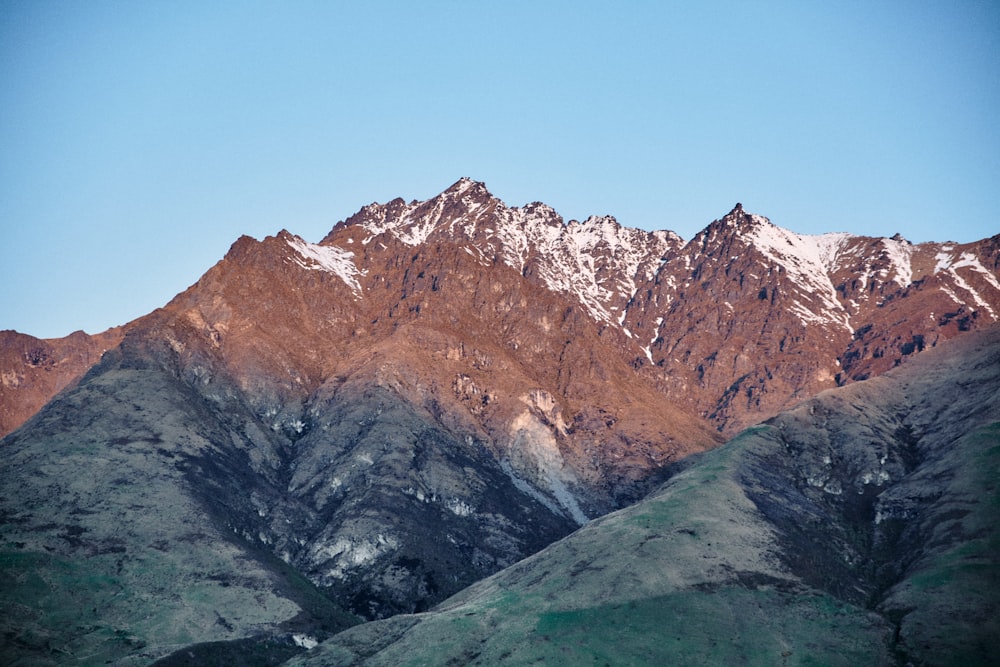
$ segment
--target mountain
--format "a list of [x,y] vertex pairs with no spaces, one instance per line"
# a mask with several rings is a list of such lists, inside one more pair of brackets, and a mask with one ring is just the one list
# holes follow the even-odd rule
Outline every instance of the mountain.
[[998,321],[1000,236],[973,244],[929,243],[913,245],[897,237],[891,239],[860,237],[837,233],[805,237],[772,225],[766,218],[746,213],[739,204],[728,215],[710,225],[678,251],[667,256],[655,278],[639,288],[623,324],[640,340],[649,342],[645,355],[667,395],[685,398],[688,405],[717,424],[725,433],[732,433],[827,388],[876,375],[896,366],[915,352],[983,324]]
[[[324,342],[328,350],[358,334],[384,340],[387,324],[404,321],[441,328],[440,304],[472,298],[451,265],[503,292],[512,280],[530,302],[566,301],[575,318],[586,319],[611,349],[670,402],[730,435],[819,391],[883,373],[924,348],[995,321],[1000,313],[1000,235],[972,243],[910,243],[900,236],[881,238],[835,233],[818,236],[798,235],[738,206],[687,242],[668,231],[648,232],[622,226],[610,216],[567,222],[541,202],[512,208],[490,194],[484,184],[463,178],[439,195],[426,201],[373,203],[339,224],[317,245],[285,232],[261,242],[242,238],[215,271],[264,260],[257,253],[273,253],[268,261],[295,264],[258,292],[241,291],[242,302],[224,306],[234,312],[259,309],[273,288],[283,298],[293,282],[303,279],[314,289],[340,282],[314,306],[332,311],[289,314],[313,336],[322,325],[337,339]],[[17,378],[38,375],[26,347],[60,346],[90,360],[72,367],[76,378],[123,334],[115,329],[99,341],[85,343],[81,333],[60,341],[38,341],[17,345],[1,339],[3,434],[16,428],[67,383],[51,383],[32,391],[20,391]],[[188,296],[199,305],[192,324],[221,339],[228,312],[210,306],[206,288]],[[491,316],[512,318],[502,309],[525,309],[509,299]],[[293,365],[307,361],[322,376],[318,363],[283,353]],[[537,324],[548,334],[558,321],[547,316]],[[506,351],[523,342],[509,337],[499,342]],[[210,287],[236,293],[237,287],[216,282]],[[268,321],[277,309],[268,306],[263,313]]]
[[648,499],[595,521],[526,560],[468,588],[429,613],[396,617],[351,628],[289,663],[297,667],[330,665],[531,664],[990,665],[1000,661],[1000,513],[1000,327],[949,342],[878,378],[827,391],[737,436],[723,447],[693,458]]
[[430,201],[371,203],[313,244],[285,230],[259,241],[243,236],[200,280],[163,307],[117,330],[45,342],[8,331],[0,339],[3,412],[14,430],[0,442],[0,507],[4,660],[182,664],[240,650],[282,657],[357,622],[423,611],[659,487],[681,461],[715,448],[741,427],[759,422],[825,389],[869,378],[995,321],[1000,308],[1000,237],[960,246],[834,235],[801,237],[737,207],[687,243],[674,234],[627,229],[609,217],[567,222],[543,203],[510,208],[476,182],[464,178]]
[[372,243],[399,242],[415,249],[455,244],[487,266],[505,265],[550,291],[570,297],[596,321],[621,355],[672,400],[731,434],[823,389],[875,375],[895,366],[915,351],[996,320],[1000,309],[1000,235],[970,244],[938,243],[911,244],[900,237],[874,238],[835,233],[818,236],[798,235],[737,207],[686,243],[672,232],[647,232],[623,227],[609,216],[565,223],[553,209],[538,203],[512,209],[492,196],[482,184],[464,178],[436,198],[424,202],[372,204],[339,225],[320,243],[358,253],[365,268]]

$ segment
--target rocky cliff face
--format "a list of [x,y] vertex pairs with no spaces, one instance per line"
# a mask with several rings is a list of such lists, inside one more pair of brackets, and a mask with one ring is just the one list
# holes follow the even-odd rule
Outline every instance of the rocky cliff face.
[[58,393],[73,384],[91,367],[98,362],[104,352],[117,346],[121,339],[122,331],[116,328],[95,336],[89,336],[81,331],[61,339],[44,340],[12,331],[0,331],[0,434],[5,435],[20,426]]
[[[5,410],[21,418],[65,390],[3,443],[0,501],[5,533],[2,556],[18,566],[6,603],[18,619],[35,584],[52,601],[76,585],[58,573],[69,564],[115,585],[121,608],[96,613],[92,631],[65,634],[64,617],[43,605],[31,608],[28,623],[5,628],[10,645],[36,657],[54,655],[53,642],[71,641],[75,655],[159,657],[182,645],[260,636],[278,644],[298,632],[318,639],[352,621],[345,611],[369,619],[424,610],[471,583],[518,561],[592,520],[640,499],[663,480],[674,462],[719,445],[722,436],[830,387],[877,375],[938,343],[996,320],[1000,310],[999,239],[961,246],[832,235],[807,238],[737,208],[687,243],[672,233],[631,230],[606,217],[566,223],[543,203],[511,209],[477,183],[464,178],[433,200],[367,205],[315,245],[285,231],[260,241],[243,236],[217,265],[163,308],[103,336],[44,341],[7,333],[2,354]],[[128,618],[163,587],[141,573],[160,561],[172,563],[180,588],[177,613],[197,597],[192,624],[203,627],[216,593],[197,598],[216,578],[232,596],[213,631],[169,632],[173,611],[137,627]],[[239,607],[263,588],[275,594],[262,617],[241,617]],[[139,524],[165,503],[171,506],[156,537]],[[71,615],[101,608],[99,586],[83,595]],[[84,491],[81,480],[118,489],[105,500]],[[228,577],[242,560],[254,565],[245,579]],[[49,367],[62,368],[59,382],[39,383]],[[184,545],[195,541],[210,554],[184,555]],[[132,478],[151,491],[132,501]],[[59,366],[38,359],[74,359]]]
[[937,342],[997,320],[1000,307],[1000,236],[971,244],[936,243],[912,244],[900,237],[874,238],[835,233],[818,236],[798,235],[737,207],[686,243],[671,232],[648,232],[622,227],[611,217],[566,222],[542,203],[513,209],[491,196],[482,184],[463,179],[436,198],[424,202],[372,204],[339,225],[321,243],[359,253],[357,265],[366,271],[368,253],[390,241],[410,248],[457,247],[487,266],[507,266],[542,288],[573,300],[599,325],[600,333],[641,376],[652,379],[659,391],[728,434],[767,417],[821,390],[882,373]]
[[710,225],[679,250],[666,256],[656,276],[638,289],[623,324],[639,341],[648,341],[644,358],[666,394],[680,398],[728,434],[769,416],[824,389],[877,375],[905,361],[909,356],[965,331],[997,321],[1000,282],[998,278],[998,237],[967,245],[929,243],[913,245],[900,238],[866,238],[837,233],[806,237],[772,225],[766,218],[746,213],[739,205],[727,215]]
[[1000,328],[950,342],[881,377],[826,392],[743,433],[717,450],[693,457],[662,488],[643,501],[591,523],[539,553],[467,589],[428,614],[402,616],[349,629],[288,665],[511,664],[592,664],[989,665],[1000,659],[995,637],[1000,628],[998,477],[1000,466]]

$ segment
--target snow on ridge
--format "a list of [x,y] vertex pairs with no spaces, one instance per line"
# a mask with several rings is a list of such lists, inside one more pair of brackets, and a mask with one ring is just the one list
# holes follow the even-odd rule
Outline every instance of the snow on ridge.
[[913,282],[912,256],[913,250],[912,245],[904,240],[900,240],[889,238],[884,238],[880,241],[890,262],[890,266],[894,269],[893,280],[903,288],[907,287]]
[[[1000,281],[987,269],[982,264],[974,253],[964,252],[957,258],[949,253],[952,247],[946,245],[936,256],[937,262],[935,273],[947,273],[958,287],[970,294],[974,302],[991,316],[994,321],[1000,319],[983,296],[956,271],[960,268],[968,268],[977,273],[981,274],[992,287],[1000,291]],[[963,303],[952,291],[946,290],[953,299],[959,304]]]
[[360,294],[362,289],[357,277],[360,273],[353,261],[354,253],[335,246],[324,246],[309,243],[296,236],[290,236],[287,240],[288,245],[299,255],[292,258],[295,263],[307,270],[320,270],[335,274],[343,280],[355,293]]
[[582,222],[571,221],[567,224],[555,210],[545,204],[534,203],[519,207],[509,207],[488,193],[483,185],[469,179],[463,179],[430,201],[407,203],[396,219],[389,219],[385,205],[371,205],[362,225],[369,235],[363,242],[367,244],[377,234],[388,233],[410,246],[420,245],[438,231],[453,239],[467,238],[482,255],[498,257],[504,264],[522,272],[529,262],[537,263],[538,275],[550,290],[574,295],[594,318],[611,323],[617,322],[615,301],[632,297],[637,281],[650,279],[656,269],[655,262],[680,237],[668,232],[650,232],[624,227],[611,216],[591,216]]
[[944,246],[935,256],[937,262],[933,272],[938,273],[948,270],[951,267],[954,260],[953,256],[949,252],[952,248],[949,246]]
[[622,226],[611,216],[593,216],[582,222],[572,221],[537,246],[547,260],[541,275],[547,286],[555,291],[573,293],[594,318],[609,323],[620,321],[623,315],[613,316],[617,306],[612,305],[616,298],[625,302],[634,295],[638,282],[650,279],[656,270],[656,261],[672,243],[670,237]]
[[785,268],[793,282],[820,299],[824,313],[816,313],[798,302],[793,309],[804,322],[828,323],[837,324],[853,331],[847,314],[837,297],[836,291],[829,275],[829,270],[838,250],[849,235],[835,233],[818,236],[800,235],[775,225],[762,216],[751,216],[755,223],[749,237],[755,248],[771,261]]
[[819,257],[821,262],[827,271],[834,271],[837,259],[846,243],[855,237],[849,233],[843,232],[833,232],[816,236],[810,235],[799,235],[805,242],[812,242],[816,244]]
[[975,254],[970,252],[963,252],[957,262],[953,263],[950,268],[953,271],[959,268],[967,267],[971,268],[975,271],[981,273],[993,287],[1000,290],[1000,281],[983,265]]
[[[453,232],[457,228],[466,231],[474,227],[477,220],[485,213],[483,203],[477,200],[477,189],[488,196],[483,184],[464,177],[449,189],[432,199],[403,204],[401,213],[391,218],[388,215],[388,205],[375,203],[365,207],[368,219],[361,223],[361,227],[369,234],[362,242],[366,244],[379,234],[388,233],[404,243],[413,246],[423,244],[430,236],[447,222],[449,231]],[[446,210],[453,211],[456,204],[465,208],[464,213],[456,217],[446,216]],[[503,204],[491,197],[498,204]]]

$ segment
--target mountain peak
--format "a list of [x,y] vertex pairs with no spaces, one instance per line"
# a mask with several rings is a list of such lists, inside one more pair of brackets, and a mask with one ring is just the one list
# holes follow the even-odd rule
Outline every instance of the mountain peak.
[[485,183],[467,177],[463,177],[439,195],[429,201],[440,201],[453,202],[470,211],[496,199],[488,189]]
[[754,235],[761,229],[776,228],[770,220],[766,217],[747,212],[738,201],[729,212],[720,218],[715,220],[693,238],[691,242],[698,244],[747,235]]
[[484,193],[488,195],[489,193],[484,182],[474,180],[469,177],[464,176],[446,189],[442,194],[444,195],[451,194],[462,194],[468,191],[472,191],[478,193]]
[[734,224],[749,225],[771,224],[768,218],[745,211],[741,202],[737,202],[733,208],[720,221],[730,225]]

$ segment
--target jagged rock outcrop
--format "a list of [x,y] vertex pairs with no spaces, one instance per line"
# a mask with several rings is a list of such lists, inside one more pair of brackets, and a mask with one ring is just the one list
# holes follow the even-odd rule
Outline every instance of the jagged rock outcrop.
[[[490,195],[483,185],[464,178],[436,198],[424,202],[372,204],[334,228],[321,244],[348,249],[395,242],[414,249],[456,244],[488,265],[509,266],[540,286],[576,300],[601,327],[601,333],[643,376],[653,378],[661,392],[728,433],[765,418],[821,390],[882,373],[918,351],[963,332],[997,321],[1000,304],[1000,236],[969,244],[939,243],[912,244],[901,238],[869,238],[836,233],[808,237],[775,226],[766,218],[743,211],[741,204],[686,243],[671,232],[647,232],[623,227],[610,217],[564,223],[555,211],[540,203],[512,209]],[[359,257],[358,266],[368,267],[367,259]]]
[[[534,304],[561,297],[577,309],[574,318],[591,318],[601,339],[671,402],[711,422],[725,434],[768,417],[819,390],[877,375],[941,341],[996,321],[1000,313],[1000,236],[972,243],[909,243],[898,234],[890,239],[836,233],[806,237],[781,228],[739,206],[687,242],[670,232],[647,232],[622,226],[609,216],[567,222],[541,202],[512,208],[490,194],[483,184],[465,178],[427,201],[372,203],[338,225],[317,245],[285,232],[264,242],[241,238],[226,258],[224,272],[246,264],[268,271],[290,261],[300,267],[313,304],[307,304],[283,283],[230,285],[217,275],[211,289],[224,290],[234,297],[213,308],[205,299],[194,316],[201,335],[221,337],[232,303],[268,302],[264,319],[237,333],[246,338],[251,329],[278,342],[242,357],[251,368],[255,358],[284,357],[296,372],[309,365],[312,386],[327,376],[318,359],[344,355],[334,349],[358,335],[376,335],[404,317],[423,322],[435,318],[426,306],[451,301],[456,309],[469,297],[463,283],[472,277],[500,292],[522,279],[538,288],[524,304],[508,301],[506,308],[530,316]],[[39,407],[44,391],[20,391],[14,380],[32,373],[29,361],[8,349],[0,361],[4,379],[3,410],[21,415]],[[307,319],[323,317],[324,352],[282,349],[297,346]],[[481,318],[510,317],[502,308]],[[44,385],[52,396],[65,381]],[[83,349],[66,338],[65,349]],[[20,418],[1,424],[8,432]],[[236,370],[247,379],[253,368]],[[112,335],[101,346],[113,347]],[[271,254],[257,256],[262,246]]]
[[[417,251],[388,237],[364,250],[369,269],[359,270],[350,250],[313,244],[285,232],[261,241],[240,238],[222,261],[170,304],[126,326],[121,344],[85,377],[2,443],[5,453],[0,502],[5,518],[5,555],[36,567],[54,599],[69,587],[52,572],[75,562],[120,587],[121,606],[97,617],[94,632],[67,633],[44,609],[6,630],[12,646],[37,657],[52,656],[54,644],[71,643],[73,655],[159,657],[180,644],[245,640],[263,627],[262,643],[278,641],[292,630],[317,638],[328,632],[337,607],[369,618],[418,611],[539,549],[591,519],[643,496],[669,461],[717,445],[719,437],[707,424],[665,403],[651,382],[636,377],[582,307],[502,264],[487,271],[482,260],[452,242]],[[201,631],[180,636],[158,624],[134,626],[127,617],[160,589],[139,575],[145,564],[166,554],[177,570],[178,605],[204,586],[202,550],[231,554],[208,569],[217,577],[244,558],[256,568],[218,611],[226,621],[214,630],[200,606],[191,612]],[[285,588],[288,566],[309,579],[305,590],[278,596],[267,614],[239,619],[236,609],[260,588]],[[70,476],[125,488],[110,501],[86,501],[73,491]],[[177,509],[161,516],[163,537],[151,538],[140,524],[161,502]],[[336,601],[335,610],[303,617],[303,596]],[[128,480],[156,490],[128,506]],[[88,588],[70,615],[100,607]],[[181,545],[193,531],[201,544],[189,560]],[[16,611],[24,592],[17,584],[4,602]],[[102,558],[111,534],[115,556]],[[105,640],[120,634],[131,638],[123,645]],[[79,505],[86,519],[68,519]],[[92,457],[72,455],[83,444]],[[109,460],[118,476],[106,480]]]
[[647,362],[666,394],[682,401],[729,433],[768,417],[824,389],[873,376],[891,369],[913,354],[960,333],[997,321],[1000,300],[999,237],[969,244],[935,243],[911,244],[900,238],[868,238],[836,233],[808,237],[785,230],[739,206],[665,258],[657,274],[637,291],[623,325],[640,340],[649,342],[636,363]]

